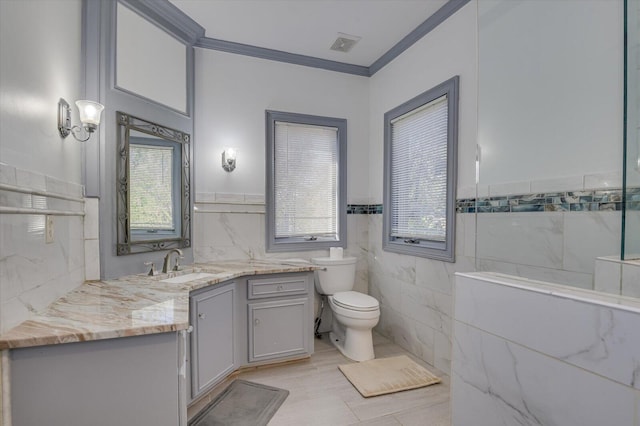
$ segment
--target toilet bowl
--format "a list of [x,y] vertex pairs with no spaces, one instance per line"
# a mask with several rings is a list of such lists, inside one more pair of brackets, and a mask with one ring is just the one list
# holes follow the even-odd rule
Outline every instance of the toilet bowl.
[[375,358],[372,339],[372,328],[376,326],[380,316],[379,302],[371,296],[352,290],[355,280],[355,269],[357,258],[351,257],[338,259],[330,258],[313,258],[311,262],[323,268],[315,272],[315,285],[318,293],[328,296],[328,303],[333,315],[330,337],[332,344],[345,356],[356,361],[365,361]]
[[365,361],[375,358],[372,339],[372,328],[376,326],[380,316],[379,303],[375,298],[355,291],[340,292],[328,297],[329,303],[333,316],[332,330],[329,335],[333,343],[345,356],[356,361]]

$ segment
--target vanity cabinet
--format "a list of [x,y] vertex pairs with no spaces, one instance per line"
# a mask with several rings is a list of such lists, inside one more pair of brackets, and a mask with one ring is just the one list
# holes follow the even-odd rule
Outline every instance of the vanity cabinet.
[[191,399],[193,400],[219,382],[236,368],[235,338],[236,332],[235,310],[237,305],[236,300],[236,282],[229,282],[209,289],[202,289],[191,294],[190,301],[190,322],[193,328],[191,335],[190,356],[191,380]]
[[157,334],[13,349],[9,351],[10,367],[7,372],[10,377],[10,407],[13,426],[32,426],[36,425],[59,426],[89,425],[94,426],[132,425],[141,426],[165,426],[186,425],[186,405],[179,397],[180,382],[181,349],[185,332],[168,332]]
[[311,292],[313,285],[311,274],[290,274],[263,278],[253,278],[247,280],[248,348],[248,362],[251,363],[281,359],[308,354],[312,353],[313,342],[312,323],[312,305]]
[[[163,426],[187,426],[187,407],[200,399],[240,368],[305,358],[313,354],[313,271],[287,272],[284,264],[271,267],[266,263],[262,266],[249,264],[248,269],[228,273],[224,282],[213,282],[189,293],[189,327],[185,329],[184,316],[186,308],[184,287],[168,293],[167,280],[157,287],[154,279],[143,280],[137,275],[130,281],[89,283],[67,301],[61,299],[52,311],[55,316],[45,316],[42,325],[51,320],[50,331],[34,336],[34,346],[16,347],[33,328],[28,322],[14,330],[16,337],[0,340],[3,345],[2,356],[2,383],[7,391],[2,419],[11,418],[14,426],[46,425],[51,426],[87,425],[98,426],[124,425]],[[90,296],[86,305],[76,303],[78,294]],[[122,315],[116,316],[110,309],[100,312],[100,306],[116,308]],[[183,279],[202,280],[203,276],[185,274]],[[49,339],[59,343],[73,338],[81,341],[47,345]],[[104,321],[114,322],[113,328],[105,328]],[[130,337],[105,338],[109,335],[122,336],[131,333]],[[131,288],[135,288],[136,298],[131,298]],[[262,275],[254,275],[255,270],[264,271]],[[99,298],[104,304],[92,304]],[[96,315],[92,323],[89,312]]]
[[187,379],[190,383],[188,402],[192,403],[208,392],[234,371],[244,366],[273,363],[278,361],[302,358],[313,354],[313,272],[258,275],[239,278],[194,291],[190,295],[190,324],[192,328],[187,356]]

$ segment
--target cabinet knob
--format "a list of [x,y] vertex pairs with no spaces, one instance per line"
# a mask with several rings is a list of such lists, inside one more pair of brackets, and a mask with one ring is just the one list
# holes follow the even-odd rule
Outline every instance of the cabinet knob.
[[187,330],[187,333],[192,333],[193,331],[193,326],[191,325],[187,328],[186,332]]
[[256,318],[255,320],[254,318],[254,325],[257,326],[260,324],[260,320]]
[[206,317],[205,313],[199,313],[198,316],[199,319],[205,319]]

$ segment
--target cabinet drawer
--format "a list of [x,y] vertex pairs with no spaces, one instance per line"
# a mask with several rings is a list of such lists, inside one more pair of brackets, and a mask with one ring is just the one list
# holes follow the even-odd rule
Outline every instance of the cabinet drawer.
[[276,278],[254,279],[248,280],[248,299],[254,299],[286,296],[293,295],[306,294],[308,290],[308,282],[305,276],[287,278],[281,277]]

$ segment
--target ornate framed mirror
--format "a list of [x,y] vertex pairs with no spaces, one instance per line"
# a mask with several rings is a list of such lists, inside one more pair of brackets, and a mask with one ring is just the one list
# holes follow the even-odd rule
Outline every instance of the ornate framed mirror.
[[186,133],[138,118],[122,112],[116,112],[118,132],[117,177],[117,256],[176,248],[191,247],[190,157],[189,153],[190,135]]

